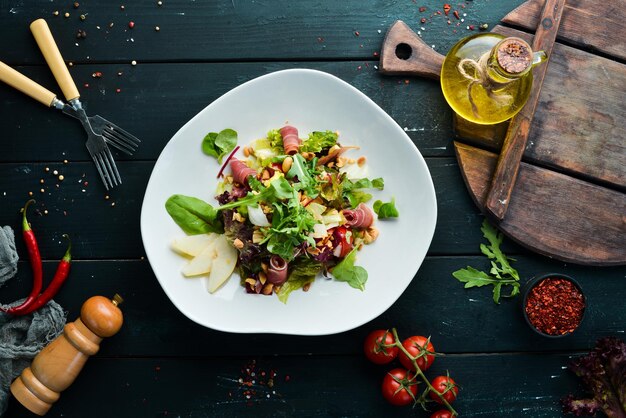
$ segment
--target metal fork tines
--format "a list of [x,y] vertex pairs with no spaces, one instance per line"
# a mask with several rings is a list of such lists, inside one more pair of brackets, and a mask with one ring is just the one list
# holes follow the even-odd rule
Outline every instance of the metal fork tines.
[[138,146],[141,141],[136,137],[118,126],[96,114],[95,116],[89,117],[89,121],[95,133],[104,137],[105,141],[119,150],[130,155],[135,152]]
[[122,183],[121,178],[110,150],[102,138],[101,136],[89,135],[86,146],[96,166],[98,172],[107,190]]

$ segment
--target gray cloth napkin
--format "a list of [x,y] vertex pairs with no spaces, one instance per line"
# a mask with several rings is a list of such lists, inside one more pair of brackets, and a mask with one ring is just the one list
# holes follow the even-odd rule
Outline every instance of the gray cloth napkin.
[[[8,405],[10,383],[27,367],[35,356],[46,344],[54,339],[62,332],[66,319],[66,315],[61,306],[52,300],[42,308],[31,314],[23,316],[12,316],[5,313],[0,313],[0,417],[4,414]],[[18,256],[16,251],[13,231],[10,227],[6,226],[0,229],[0,287],[16,275]],[[20,304],[22,301],[16,301],[10,305]]]

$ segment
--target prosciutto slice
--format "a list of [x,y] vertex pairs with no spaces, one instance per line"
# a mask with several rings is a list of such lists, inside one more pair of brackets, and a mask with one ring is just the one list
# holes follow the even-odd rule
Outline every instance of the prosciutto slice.
[[232,171],[233,178],[235,182],[243,185],[248,183],[248,177],[252,175],[256,177],[256,170],[249,167],[243,162],[233,157],[229,163]]
[[279,130],[283,140],[283,146],[285,153],[289,155],[293,155],[297,153],[300,146],[301,142],[298,135],[298,131],[294,126],[287,125]]
[[372,225],[374,217],[373,211],[367,206],[363,203],[360,203],[354,210],[348,209],[343,210],[342,213],[346,221],[346,225],[358,229],[363,229],[368,228]]
[[270,283],[277,285],[281,285],[287,280],[288,276],[287,262],[281,257],[277,255],[273,255],[270,259],[270,265],[267,272],[267,278]]

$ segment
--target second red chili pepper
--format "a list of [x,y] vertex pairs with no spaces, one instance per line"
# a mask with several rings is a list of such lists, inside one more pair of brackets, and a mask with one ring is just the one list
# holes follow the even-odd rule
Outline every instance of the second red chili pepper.
[[[30,306],[23,314],[28,314],[42,307],[55,296],[62,285],[68,276],[71,263],[71,240],[63,258],[59,263],[53,279],[45,290]],[[66,238],[69,240],[69,235],[62,235]]]

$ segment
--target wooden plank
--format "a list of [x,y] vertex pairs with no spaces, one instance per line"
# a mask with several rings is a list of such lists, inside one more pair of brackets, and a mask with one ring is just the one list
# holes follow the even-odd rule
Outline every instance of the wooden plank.
[[[491,187],[486,200],[486,209],[499,220],[503,219],[506,213],[511,194],[516,182],[519,167],[528,139],[532,122],[536,112],[541,90],[547,71],[547,65],[535,67],[532,71],[533,82],[528,101],[519,112],[510,120],[509,125],[491,183]],[[547,55],[551,56],[565,3],[565,0],[546,0],[541,17],[541,23],[537,28],[532,43],[532,50],[538,55],[538,51],[543,51],[544,57]],[[531,54],[529,61],[531,65],[534,58]]]
[[[354,86],[366,94],[386,111],[402,126],[423,154],[427,156],[453,156],[450,140],[452,133],[451,112],[446,105],[438,84],[428,81],[382,76],[374,69],[374,65],[358,61],[345,62],[280,62],[249,64],[237,63],[211,64],[156,64],[132,66],[128,64],[94,65],[76,65],[71,68],[88,113],[101,114],[139,137],[143,141],[133,159],[155,160],[167,142],[189,119],[224,93],[244,82],[267,73],[288,68],[313,68],[333,74]],[[0,82],[0,114],[12,116],[0,119],[4,152],[0,152],[0,162],[29,161],[87,161],[89,157],[84,146],[85,136],[79,123],[57,111],[49,109]],[[59,90],[48,68],[43,66],[18,67],[18,70],[56,92]],[[102,72],[102,78],[92,78],[96,71]],[[130,159],[122,153],[118,159]]]
[[[420,28],[420,17],[426,17],[431,21],[424,37],[430,45],[436,43],[437,48],[444,51],[470,31],[461,30],[455,31],[447,24],[444,14],[431,18],[432,13],[442,8],[440,1],[426,0],[418,4],[411,2],[377,2],[372,6],[356,0],[313,2],[230,0],[195,2],[172,0],[158,7],[156,1],[127,3],[124,10],[120,10],[120,3],[82,2],[78,9],[73,9],[70,3],[64,4],[41,0],[4,2],[0,12],[0,26],[5,32],[4,44],[12,47],[4,49],[2,59],[9,64],[42,63],[42,58],[28,29],[30,22],[41,17],[46,18],[65,59],[76,62],[132,61],[198,61],[237,60],[243,57],[247,60],[291,59],[375,59],[372,54],[379,50],[386,28],[399,18],[412,23],[411,27]],[[524,0],[509,0],[490,3],[481,2],[467,3],[464,10],[473,23],[486,22],[492,26]],[[76,40],[78,29],[87,31],[87,39]],[[424,4],[428,12],[420,13],[418,9]],[[132,30],[127,27],[131,20],[136,24]],[[71,13],[69,19],[62,18],[65,12]],[[85,14],[86,21],[79,20],[80,14]],[[54,10],[61,12],[59,16],[53,17]]]
[[[547,340],[535,334],[524,321],[521,310],[521,297],[511,300],[503,298],[500,305],[493,304],[491,289],[467,289],[451,276],[451,272],[469,265],[487,271],[490,265],[484,256],[467,257],[427,257],[416,277],[396,303],[383,314],[369,323],[348,332],[315,338],[256,334],[229,334],[211,330],[194,323],[177,310],[164,293],[146,261],[78,261],[73,265],[71,275],[55,299],[67,310],[69,320],[76,319],[83,301],[95,294],[110,296],[119,292],[124,298],[125,324],[118,335],[107,340],[98,355],[108,357],[146,356],[169,357],[280,355],[356,355],[360,353],[360,343],[371,330],[396,326],[401,336],[417,334],[431,335],[436,349],[446,353],[540,352],[562,350],[587,350],[597,338],[610,335],[622,337],[626,331],[626,319],[623,314],[623,294],[621,290],[625,272],[624,268],[615,267],[601,269],[572,265],[536,256],[520,256],[513,265],[518,269],[524,283],[536,274],[553,271],[570,275],[580,282],[588,301],[586,317],[579,330],[567,338]],[[26,261],[20,263],[17,277],[2,288],[2,303],[22,298],[29,291],[32,280]],[[43,264],[47,284],[57,263],[51,261]]]
[[[106,417],[131,415],[135,417],[171,416],[178,417],[212,416],[227,417],[292,416],[315,417],[415,417],[417,409],[406,407],[400,408],[387,404],[380,393],[380,384],[389,367],[370,364],[362,355],[354,356],[334,356],[190,358],[91,359],[73,386],[66,390],[46,417]],[[568,355],[503,354],[490,356],[450,356],[436,360],[429,372],[431,378],[449,371],[461,388],[455,407],[463,417],[510,416],[554,417],[560,415],[559,398],[578,389],[577,377],[563,367],[571,360]],[[272,389],[257,382],[268,379],[256,376],[255,385],[251,387],[238,383],[239,378],[247,378],[245,371],[254,359],[256,371],[277,372]],[[12,403],[9,416],[16,418],[31,416]],[[244,391],[251,389],[256,392],[248,400]],[[418,416],[429,416],[424,411]]]
[[[520,168],[517,186],[511,196],[509,216],[498,224],[499,229],[516,241],[534,251],[563,260],[582,264],[597,265],[626,265],[626,195],[621,193],[570,177],[566,175],[523,163]],[[459,143],[455,144],[464,179],[478,207],[483,207],[487,194],[487,186],[495,168],[497,155],[477,148]]]
[[[68,233],[75,241],[75,257],[81,259],[124,258],[138,258],[144,255],[139,230],[140,209],[146,185],[154,163],[143,161],[139,162],[119,161],[118,166],[124,185],[109,192],[105,191],[92,162],[0,164],[0,203],[4,209],[0,214],[0,225],[11,225],[15,228],[19,226],[19,210],[30,197],[27,192],[32,191],[37,203],[31,216],[35,228],[40,236],[40,246],[43,257],[48,258],[62,251],[62,233]],[[435,158],[427,160],[435,185],[439,210],[438,224],[433,242],[430,248],[431,254],[478,254],[476,239],[480,237],[481,216],[473,204],[463,184],[457,164],[453,158]],[[57,182],[53,174],[55,170],[64,175],[65,181]],[[18,239],[18,249],[23,252],[22,242]],[[521,248],[514,246],[512,251],[519,252]],[[44,178],[44,185],[39,183]]]
[[[598,51],[622,60],[626,59],[626,9],[618,2],[608,2],[600,0],[568,0],[563,15],[563,19],[559,32],[559,39],[591,51]],[[522,27],[531,31],[535,29],[539,22],[539,18],[544,0],[530,0],[518,7],[501,20],[505,23]]]

